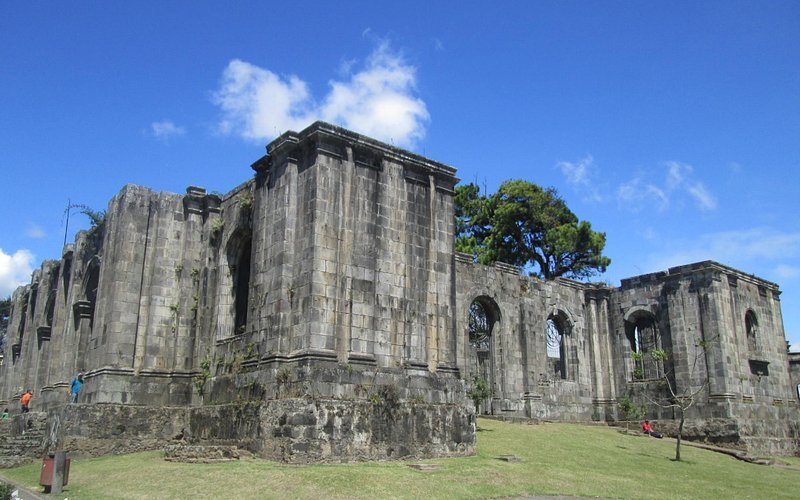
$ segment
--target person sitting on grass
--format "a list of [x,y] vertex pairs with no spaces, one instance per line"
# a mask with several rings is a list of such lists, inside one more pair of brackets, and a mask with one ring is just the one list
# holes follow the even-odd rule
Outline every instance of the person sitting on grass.
[[642,425],[643,431],[644,433],[656,438],[661,439],[663,436],[659,433],[658,433],[653,430],[651,425],[648,420],[645,420]]

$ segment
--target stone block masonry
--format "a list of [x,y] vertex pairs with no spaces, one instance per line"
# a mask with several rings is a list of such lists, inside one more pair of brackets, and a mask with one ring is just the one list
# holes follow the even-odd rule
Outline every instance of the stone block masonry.
[[[253,176],[222,196],[191,185],[184,194],[163,193],[128,184],[109,203],[105,220],[65,247],[59,260],[47,261],[13,295],[6,356],[0,368],[0,403],[17,413],[22,390],[34,390],[33,409],[48,427],[46,447],[63,446],[73,452],[94,455],[170,447],[175,457],[232,456],[238,448],[266,458],[299,463],[469,455],[475,451],[475,408],[466,391],[476,375],[488,381],[493,395],[478,403],[480,413],[541,420],[610,421],[622,418],[619,402],[658,395],[654,383],[666,379],[682,388],[708,382],[690,415],[694,429],[725,429],[707,433],[743,447],[788,451],[797,450],[798,429],[786,422],[798,420],[797,370],[789,371],[777,285],[710,261],[627,279],[617,288],[557,279],[549,282],[527,277],[508,264],[476,265],[471,256],[454,253],[455,168],[319,121],[299,132],[288,131],[267,145],[266,155],[251,164]],[[66,405],[71,378],[84,371],[86,380],[77,405]],[[642,364],[643,357],[654,350],[667,351],[669,358],[656,364]],[[691,357],[698,342],[708,343],[707,355],[696,364]],[[672,419],[674,415],[650,407],[650,418]]]

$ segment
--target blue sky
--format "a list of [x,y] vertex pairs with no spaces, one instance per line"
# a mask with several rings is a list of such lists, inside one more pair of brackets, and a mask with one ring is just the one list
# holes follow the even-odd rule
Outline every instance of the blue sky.
[[[612,265],[602,278],[617,286],[621,278],[710,258],[780,284],[786,335],[800,349],[800,186],[796,173],[800,165],[800,3],[796,2],[366,2],[8,2],[0,4],[0,172],[4,189],[0,201],[4,224],[0,237],[0,294],[6,295],[46,258],[59,258],[64,236],[63,211],[69,199],[101,210],[126,182],[179,193],[192,184],[223,193],[253,175],[249,167],[276,134],[323,118],[457,167],[460,178],[494,189],[505,179],[522,178],[557,189],[578,216],[606,233]],[[79,214],[72,219],[69,238],[88,222]]]

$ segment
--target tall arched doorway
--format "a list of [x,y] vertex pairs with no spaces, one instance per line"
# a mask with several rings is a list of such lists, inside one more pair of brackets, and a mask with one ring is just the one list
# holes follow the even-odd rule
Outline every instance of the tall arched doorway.
[[[479,377],[486,381],[489,387],[496,390],[493,354],[495,341],[494,336],[495,330],[500,318],[498,305],[489,297],[482,296],[475,299],[470,305],[468,312],[468,332],[467,363],[469,380],[473,381],[475,377]],[[480,406],[480,411],[485,414],[493,413],[491,397],[487,397]]]

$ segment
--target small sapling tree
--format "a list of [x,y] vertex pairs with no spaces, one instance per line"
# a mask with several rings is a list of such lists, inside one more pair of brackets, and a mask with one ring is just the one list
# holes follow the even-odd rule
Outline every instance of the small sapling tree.
[[629,423],[634,420],[637,421],[643,417],[646,411],[646,406],[643,404],[637,404],[632,400],[630,396],[627,396],[619,402],[619,406],[626,421],[626,429],[629,429]]
[[[666,370],[654,383],[658,385],[657,390],[650,392],[646,397],[649,402],[661,408],[673,410],[679,417],[678,431],[676,438],[676,444],[675,461],[681,461],[681,444],[686,412],[702,397],[709,385],[709,378],[705,362],[707,351],[717,337],[707,340],[700,339],[694,342],[692,352],[687,353],[687,372],[679,381],[673,376],[675,361],[673,357],[672,369]],[[670,353],[661,349],[654,349],[646,354],[648,361],[658,365],[667,366],[666,362],[670,357]]]
[[467,396],[472,400],[475,406],[475,411],[478,415],[481,402],[485,400],[493,395],[493,391],[488,382],[482,375],[476,374],[473,378],[472,386],[470,388],[467,392]]

